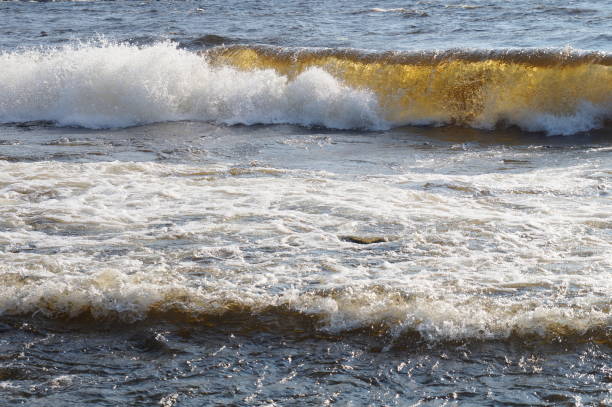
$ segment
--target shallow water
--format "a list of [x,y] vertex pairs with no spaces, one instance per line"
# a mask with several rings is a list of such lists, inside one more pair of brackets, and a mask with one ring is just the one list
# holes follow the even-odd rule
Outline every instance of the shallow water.
[[523,8],[492,2],[363,5],[321,2],[243,5],[190,2],[0,2],[0,65],[0,382],[1,404],[52,405],[606,405],[611,403],[612,160],[610,43],[606,38],[611,10],[604,3],[576,2],[559,7],[530,2]]
[[606,134],[565,138],[525,135],[517,131],[499,132],[497,141],[486,132],[452,128],[406,128],[377,133],[319,130],[288,126],[225,127],[203,123],[181,122],[113,130],[66,129],[34,125],[5,128],[2,149],[2,293],[5,387],[9,400],[61,404],[79,400],[107,406],[120,401],[144,405],[163,398],[185,404],[217,403],[260,404],[323,404],[327,399],[340,403],[401,405],[440,400],[486,404],[588,403],[608,398],[610,367],[610,238],[609,191],[611,146]]
[[42,330],[36,321],[10,329],[15,340],[11,345],[2,344],[3,354],[22,356],[1,371],[6,404],[49,405],[83,404],[100,405],[229,405],[415,405],[594,405],[606,405],[610,378],[610,354],[605,346],[589,343],[574,344],[558,343],[552,344],[536,340],[523,342],[479,342],[463,344],[425,345],[409,341],[382,348],[379,340],[353,332],[350,338],[307,334],[294,327],[290,319],[274,329],[254,332],[244,328],[243,321],[229,319],[224,329],[191,325],[187,327],[168,324],[118,326],[114,324],[100,325],[93,331],[90,324],[47,324]]

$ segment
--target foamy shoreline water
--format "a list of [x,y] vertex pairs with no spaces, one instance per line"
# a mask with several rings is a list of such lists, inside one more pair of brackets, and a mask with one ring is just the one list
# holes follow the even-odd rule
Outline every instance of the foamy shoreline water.
[[[481,400],[483,404],[538,399],[530,387],[507,393],[518,381],[544,377],[550,384],[537,387],[543,397],[605,401],[610,332],[610,255],[608,197],[611,171],[605,138],[531,136],[516,132],[508,145],[483,131],[480,141],[467,141],[464,128],[409,128],[392,132],[349,132],[286,126],[224,126],[186,121],[115,130],[65,129],[33,123],[21,127],[5,126],[0,152],[13,159],[0,161],[0,295],[2,350],[10,356],[0,367],[6,399],[30,401],[36,393],[41,400],[81,403],[95,392],[94,406],[121,400],[135,402],[134,390],[148,404],[174,399],[177,404],[214,402],[256,404],[268,397],[290,405],[298,393],[317,404],[328,400],[330,387],[342,388],[336,399],[347,403],[369,393],[373,399],[417,401],[431,397]],[[549,143],[529,146],[521,141]]]
[[[39,163],[3,163],[0,196],[4,206],[2,242],[7,248],[2,267],[6,282],[0,293],[0,307],[5,315],[43,314],[50,317],[73,318],[88,314],[101,319],[139,320],[156,313],[175,312],[195,320],[237,309],[256,315],[274,308],[316,316],[323,331],[337,332],[382,325],[394,336],[413,330],[433,340],[471,338],[498,339],[516,335],[609,335],[610,246],[605,237],[609,218],[602,215],[608,171],[592,161],[566,168],[560,177],[556,168],[514,173],[453,176],[426,167],[397,174],[355,178],[327,172],[306,172],[263,167],[233,168],[221,165],[188,166],[158,163]],[[89,252],[99,247],[128,248],[129,256],[92,261]],[[364,249],[343,236],[378,236],[383,240]],[[182,242],[170,252],[147,249],[156,242]],[[585,257],[589,259],[588,271],[583,270]],[[346,250],[354,260],[342,259]]]

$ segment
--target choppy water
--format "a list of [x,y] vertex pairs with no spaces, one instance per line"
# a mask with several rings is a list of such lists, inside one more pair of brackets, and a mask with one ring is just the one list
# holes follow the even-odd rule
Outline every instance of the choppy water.
[[0,404],[55,405],[607,405],[612,403],[612,129],[611,7],[604,2],[385,2],[381,4],[346,2],[0,2],[0,362]]

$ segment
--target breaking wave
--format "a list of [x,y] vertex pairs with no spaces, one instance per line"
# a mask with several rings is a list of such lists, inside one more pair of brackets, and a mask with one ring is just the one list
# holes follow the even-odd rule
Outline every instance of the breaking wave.
[[312,334],[321,333],[340,335],[348,332],[361,331],[390,338],[399,338],[416,334],[428,342],[474,339],[483,340],[502,340],[514,337],[536,337],[546,339],[593,337],[610,344],[611,335],[610,328],[611,320],[608,301],[596,296],[579,298],[564,304],[542,298],[507,298],[410,294],[403,291],[381,286],[344,287],[335,289],[304,291],[289,289],[277,295],[222,287],[190,286],[187,280],[175,275],[169,281],[167,275],[141,271],[130,275],[119,271],[105,270],[88,276],[56,277],[46,276],[43,280],[24,278],[10,273],[1,275],[5,286],[0,295],[0,309],[4,316],[38,314],[53,318],[88,318],[129,322],[159,318],[192,323],[221,324],[238,321],[246,330],[283,325],[285,320],[298,321],[302,329],[312,329]]
[[588,53],[569,50],[521,50],[487,51],[454,50],[439,52],[366,52],[357,50],[317,49],[285,49],[274,47],[254,47],[234,46],[207,51],[213,60],[249,71],[270,68],[290,78],[314,67],[321,68],[354,89],[363,89],[375,94],[385,121],[389,126],[412,125],[438,125],[455,124],[488,129],[501,125],[516,125],[527,131],[545,132],[551,135],[568,135],[601,127],[612,117],[612,55],[605,53]]
[[34,49],[0,54],[0,121],[5,123],[45,120],[62,125],[96,128],[122,127],[162,121],[199,120],[230,124],[282,123],[343,129],[379,130],[404,125],[457,125],[488,129],[512,124],[528,131],[544,132],[551,135],[568,135],[601,127],[612,117],[612,55],[605,53],[587,53],[568,50],[455,51],[411,53],[391,52],[380,53],[337,49],[307,49],[241,46],[216,47],[199,54],[177,48],[177,44],[166,42],[142,47],[126,44],[87,44],[56,49]]

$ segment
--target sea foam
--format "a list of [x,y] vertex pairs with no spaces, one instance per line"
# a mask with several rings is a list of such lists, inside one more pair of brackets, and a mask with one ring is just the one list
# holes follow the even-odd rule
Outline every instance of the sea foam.
[[[426,167],[414,172],[368,178],[346,179],[323,172],[249,167],[246,173],[225,165],[189,165],[158,162],[109,162],[75,163],[55,161],[19,162],[0,161],[0,256],[0,316],[38,315],[53,318],[91,317],[95,319],[133,321],[168,316],[174,320],[204,321],[238,314],[255,327],[259,318],[283,324],[289,313],[315,320],[317,330],[338,334],[356,330],[381,329],[392,338],[415,332],[427,340],[504,339],[512,336],[585,337],[593,335],[609,343],[612,256],[609,237],[610,215],[600,188],[602,175],[586,162],[561,170],[555,167],[523,172],[484,173],[478,175],[444,174]],[[380,229],[394,227],[387,240],[363,246],[341,236],[362,235],[363,224]]]
[[386,126],[379,113],[376,98],[370,91],[351,89],[320,68],[308,69],[292,80],[269,69],[245,72],[229,67],[212,67],[202,56],[176,48],[173,43],[161,43],[142,48],[123,44],[88,45],[51,50],[33,50],[0,54],[0,122],[19,122],[41,120],[53,121],[60,125],[99,128],[123,127],[162,121],[199,120],[231,124],[290,123],[308,126],[322,126],[341,129],[354,128],[372,129]]

